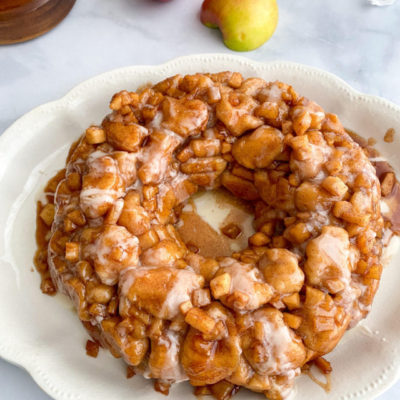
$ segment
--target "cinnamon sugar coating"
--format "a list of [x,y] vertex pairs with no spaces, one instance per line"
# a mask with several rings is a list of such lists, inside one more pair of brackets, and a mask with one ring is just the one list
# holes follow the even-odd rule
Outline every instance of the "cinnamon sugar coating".
[[[302,365],[333,350],[347,329],[367,316],[380,281],[383,223],[380,211],[381,188],[374,169],[361,147],[351,139],[335,115],[326,113],[319,105],[297,94],[291,86],[280,82],[266,82],[259,78],[244,79],[239,73],[223,72],[216,74],[177,75],[136,93],[123,91],[114,95],[110,104],[112,111],[99,126],[91,126],[72,148],[64,171],[51,183],[57,186],[53,206],[40,209],[47,240],[41,241],[40,260],[44,271],[46,250],[50,275],[57,288],[72,299],[84,324],[95,340],[146,377],[156,379],[159,387],[187,380],[220,398],[220,394],[235,393],[238,385],[263,393],[271,400],[280,400],[288,394]],[[211,190],[222,187],[251,204],[254,210],[256,232],[249,240],[249,247],[227,258],[207,259],[191,251],[177,234],[180,206],[199,190]]]

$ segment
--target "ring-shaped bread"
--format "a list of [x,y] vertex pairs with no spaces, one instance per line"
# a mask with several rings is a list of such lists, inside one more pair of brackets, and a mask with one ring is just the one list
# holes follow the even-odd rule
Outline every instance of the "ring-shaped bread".
[[[99,126],[91,126],[70,151],[65,171],[56,177],[55,212],[48,247],[48,260],[51,276],[58,289],[71,297],[84,324],[95,339],[144,375],[155,379],[162,385],[188,380],[195,386],[209,386],[214,394],[238,385],[263,393],[270,399],[284,398],[304,364],[331,351],[349,326],[353,326],[368,313],[380,280],[383,222],[379,208],[380,185],[373,167],[360,146],[350,138],[335,115],[325,113],[321,107],[296,93],[291,86],[280,82],[268,83],[258,78],[245,79],[238,73],[224,72],[215,74],[178,75],[136,92],[123,91],[115,95],[110,104],[112,111]],[[249,247],[228,257],[208,259],[192,252],[185,246],[176,229],[183,203],[199,190],[212,190],[221,186],[253,206],[255,234],[249,238]]]

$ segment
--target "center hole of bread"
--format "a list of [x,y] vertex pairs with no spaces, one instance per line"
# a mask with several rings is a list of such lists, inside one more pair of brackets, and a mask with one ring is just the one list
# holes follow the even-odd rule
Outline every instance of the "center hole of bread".
[[253,226],[254,216],[252,206],[246,202],[235,197],[227,191],[223,189],[216,189],[218,190],[200,192],[190,198],[183,208],[180,216],[180,220],[176,226],[181,237],[190,250],[196,252],[205,257],[214,258],[220,256],[229,256],[233,253],[244,249],[248,247],[248,237],[255,233]]

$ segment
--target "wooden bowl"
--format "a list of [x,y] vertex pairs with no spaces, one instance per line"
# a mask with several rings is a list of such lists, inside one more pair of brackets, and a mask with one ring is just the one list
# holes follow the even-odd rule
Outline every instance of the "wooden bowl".
[[72,8],[76,0],[0,0],[0,44],[8,44],[26,41],[32,39],[45,33],[55,27],[58,23],[62,21]]

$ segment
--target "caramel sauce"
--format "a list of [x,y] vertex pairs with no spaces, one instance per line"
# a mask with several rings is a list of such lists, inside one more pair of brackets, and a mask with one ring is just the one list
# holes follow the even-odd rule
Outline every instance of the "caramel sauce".
[[166,396],[170,393],[169,392],[171,385],[170,383],[163,382],[160,380],[155,380],[154,383],[154,390]]
[[182,212],[181,217],[182,225],[178,228],[178,232],[186,245],[191,246],[195,246],[199,249],[198,254],[208,258],[222,256],[229,256],[231,253],[230,246],[228,242],[228,238],[224,237],[217,232],[195,212]]
[[216,383],[212,385],[210,385],[210,390],[213,396],[216,400],[228,400],[232,398],[240,389],[240,387],[224,380]]
[[236,197],[225,189],[221,188],[213,192],[217,193],[216,194],[216,198],[215,200],[217,205],[229,205],[233,208],[236,208],[250,214],[253,213],[253,209],[251,205],[247,202],[245,200],[241,199],[238,197]]
[[128,365],[127,368],[126,374],[126,378],[129,379],[135,376],[136,374],[136,373],[133,366]]
[[[389,208],[389,214],[384,215],[385,220],[389,222],[391,229],[395,234],[400,235],[400,184],[397,179],[395,183],[390,194],[384,198],[386,203]],[[395,172],[388,162],[384,161],[378,161],[373,163],[376,170],[377,177],[382,181],[382,178],[389,172]]]
[[331,373],[322,375],[325,377],[325,382],[324,382],[316,377],[311,370],[303,370],[302,372],[303,374],[308,376],[311,380],[319,386],[327,393],[329,393],[331,389]]
[[385,216],[385,219],[389,220],[391,225],[391,229],[395,234],[400,235],[400,185],[398,181],[396,181],[391,194],[385,198],[386,202],[389,207],[389,212],[390,212],[389,216]]
[[[210,258],[225,256],[231,256],[232,252],[246,248],[248,245],[248,238],[243,232],[243,225],[252,213],[248,204],[244,201],[234,197],[225,190],[222,189],[213,191],[212,195],[216,206],[229,211],[219,227],[218,231],[214,228],[198,214],[195,199],[206,194],[201,193],[188,201],[189,207],[185,207],[180,213],[180,222],[177,227],[178,232],[186,245],[198,247],[198,254],[205,257]],[[231,237],[223,233],[224,227],[235,226],[239,229],[241,234]],[[191,210],[184,210],[187,208],[191,208]]]
[[359,135],[353,131],[349,129],[345,129],[349,136],[364,149],[367,149],[368,153],[370,157],[375,157],[379,156],[379,152],[371,146],[373,146],[373,145],[370,139],[365,138]]

